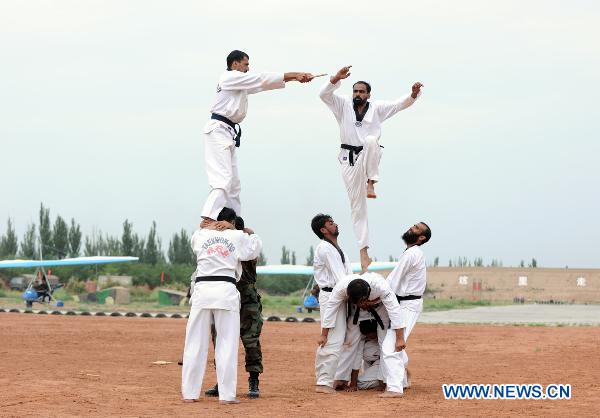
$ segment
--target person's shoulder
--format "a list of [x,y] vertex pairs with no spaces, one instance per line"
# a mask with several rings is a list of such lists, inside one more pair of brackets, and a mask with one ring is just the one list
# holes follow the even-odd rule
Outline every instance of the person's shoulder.
[[315,254],[317,253],[322,254],[327,251],[330,244],[322,240],[317,245],[315,248]]

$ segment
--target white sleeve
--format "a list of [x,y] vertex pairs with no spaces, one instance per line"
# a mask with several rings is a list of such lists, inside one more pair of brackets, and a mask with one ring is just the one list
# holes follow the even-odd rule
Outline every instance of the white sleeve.
[[419,97],[420,97],[421,93],[420,91],[416,99],[412,98],[411,94],[407,94],[399,99],[392,101],[377,101],[377,111],[379,114],[380,120],[383,121],[391,117],[400,111],[405,109],[411,106]]
[[413,263],[411,253],[405,253],[400,257],[398,264],[386,278],[393,292],[398,292],[400,283],[402,279],[406,274],[409,269]]
[[399,303],[395,295],[389,287],[388,283],[386,281],[382,281],[378,286],[380,286],[382,292],[381,301],[384,305],[387,311],[389,317],[391,321],[391,329],[396,329],[405,328],[404,320],[403,320]]
[[344,103],[345,101],[344,97],[334,94],[334,91],[341,86],[341,82],[339,80],[336,84],[332,84],[329,80],[320,90],[319,95],[321,99],[329,108],[334,114],[339,123],[343,110]]
[[220,81],[219,86],[222,90],[245,90],[250,94],[257,93],[261,91],[276,89],[285,87],[284,77],[282,73],[244,73],[236,72],[231,74]]
[[259,236],[255,234],[249,235],[243,232],[239,241],[240,245],[238,249],[238,256],[241,261],[247,261],[256,259],[260,254],[262,247],[262,242]]
[[323,316],[321,320],[321,328],[334,328],[336,319],[337,313],[342,304],[346,302],[347,298],[347,288],[348,282],[344,281],[342,282],[338,282],[331,292],[331,295],[325,304],[324,309],[324,313],[321,309]]

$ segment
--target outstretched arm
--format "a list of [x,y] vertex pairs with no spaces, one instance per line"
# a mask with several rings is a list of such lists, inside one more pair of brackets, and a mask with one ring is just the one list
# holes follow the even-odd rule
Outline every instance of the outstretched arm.
[[292,81],[297,81],[301,83],[306,83],[311,81],[314,77],[314,75],[310,73],[302,72],[286,72],[288,73],[284,73],[284,80],[285,82]]
[[393,101],[383,101],[379,102],[379,106],[378,111],[380,113],[380,117],[382,121],[387,119],[394,115],[400,111],[405,109],[412,105],[420,95],[423,84],[419,82],[413,83],[411,94],[404,96],[397,100]]
[[333,76],[330,79],[321,89],[319,95],[321,99],[330,109],[334,114],[337,120],[339,121],[343,110],[344,98],[334,94],[335,90],[340,87],[339,81],[348,77],[350,74],[349,70],[351,66],[346,66],[341,69]]

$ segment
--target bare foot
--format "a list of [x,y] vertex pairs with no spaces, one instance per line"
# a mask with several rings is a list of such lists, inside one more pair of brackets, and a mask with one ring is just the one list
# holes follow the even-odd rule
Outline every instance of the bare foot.
[[238,404],[241,402],[237,399],[233,399],[235,400],[220,400],[219,403],[222,404]]
[[331,394],[336,394],[336,391],[331,387],[324,385],[316,385],[315,387],[315,391],[316,393]]
[[368,266],[372,263],[372,259],[369,257],[368,252],[368,247],[367,247],[360,249],[360,260],[362,271],[363,273],[367,272]]
[[379,395],[378,396],[378,397],[383,398],[399,398],[403,396],[403,394],[399,392],[396,392],[386,391]]
[[403,387],[405,388],[403,389],[407,389],[411,387],[411,371],[410,373],[409,369],[406,369],[407,381],[407,385]]
[[383,381],[379,381],[378,387],[377,385],[374,390],[382,392],[385,391],[386,387],[386,385]]
[[183,399],[183,402],[186,403],[193,403],[198,401],[198,399]]
[[377,196],[374,189],[374,184],[375,182],[371,180],[370,179],[367,183],[367,198],[371,198],[373,199],[377,198]]
[[333,386],[335,390],[341,390],[345,389],[347,385],[347,381],[343,380],[335,380],[334,382],[334,386]]

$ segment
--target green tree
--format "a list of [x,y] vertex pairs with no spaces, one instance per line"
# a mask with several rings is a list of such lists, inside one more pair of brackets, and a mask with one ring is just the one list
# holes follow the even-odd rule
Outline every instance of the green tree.
[[121,239],[121,248],[123,256],[134,256],[134,248],[135,244],[134,237],[132,231],[132,224],[126,219],[123,224],[123,231]]
[[437,255],[434,260],[434,264],[433,265],[434,267],[438,267],[439,263],[439,258]]
[[41,249],[43,254],[45,258],[52,257],[56,255],[54,249],[52,236],[52,232],[50,218],[50,212],[48,208],[44,208],[43,204],[42,202],[40,206],[39,219],[39,233]]
[[52,242],[53,250],[56,256],[60,259],[65,258],[69,253],[69,247],[68,226],[62,217],[58,215],[55,220],[54,226],[52,234]]
[[306,261],[306,265],[311,266],[314,264],[314,250],[312,244],[309,249],[309,252]]
[[534,258],[533,257],[530,265],[530,267],[534,268],[537,268],[537,260]]
[[296,255],[295,251],[292,251],[291,259],[291,263],[292,265],[296,265]]
[[160,254],[159,243],[157,239],[156,227],[156,223],[157,222],[153,221],[152,226],[149,233],[147,238],[143,257],[143,261],[152,265],[156,265],[160,258]]
[[7,225],[7,229],[6,234],[1,237],[0,242],[0,257],[7,257],[13,258],[16,256],[18,249],[18,242],[12,222],[10,218],[8,218]]
[[35,224],[31,223],[28,227],[21,242],[21,248],[20,255],[25,258],[30,259],[34,259],[36,255],[36,228]]
[[524,260],[521,260],[519,266],[519,267],[523,268],[525,265],[525,264]]
[[169,262],[173,264],[195,264],[195,257],[190,244],[190,238],[184,228],[179,233],[175,233],[169,244],[168,253]]
[[88,236],[85,237],[84,250],[84,255],[87,257],[95,256],[98,255],[98,249],[94,238],[91,238]]
[[69,246],[70,250],[68,256],[74,258],[79,256],[81,248],[81,243],[82,235],[79,224],[78,225],[75,221],[72,217],[71,223],[68,234]]
[[262,250],[261,251],[258,258],[257,265],[258,265],[262,266],[267,265],[267,259],[265,255]]
[[284,245],[282,248],[282,254],[280,260],[280,264],[290,264],[290,254],[289,249],[288,251]]

